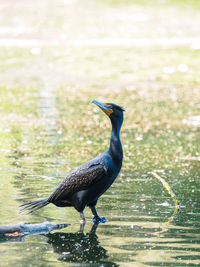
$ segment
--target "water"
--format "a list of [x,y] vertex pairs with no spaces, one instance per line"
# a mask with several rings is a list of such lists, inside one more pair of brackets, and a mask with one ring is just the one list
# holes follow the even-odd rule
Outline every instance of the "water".
[[[13,142],[7,142],[2,149],[1,164],[1,218],[2,224],[13,224],[23,221],[27,223],[43,222],[47,220],[53,223],[70,223],[67,229],[55,231],[49,234],[10,238],[9,240],[1,239],[1,251],[0,256],[2,266],[9,266],[13,264],[20,266],[55,266],[181,266],[185,265],[194,266],[199,265],[200,255],[200,245],[199,188],[198,184],[199,174],[199,158],[184,158],[170,163],[163,169],[162,157],[155,168],[153,158],[149,153],[148,158],[143,159],[144,165],[138,164],[141,160],[140,155],[144,155],[147,146],[150,150],[160,146],[149,143],[149,140],[156,141],[151,135],[159,135],[152,132],[148,138],[148,142],[137,138],[132,143],[133,133],[129,138],[130,145],[124,147],[125,157],[124,165],[120,175],[112,186],[99,201],[98,208],[100,214],[107,217],[108,222],[98,226],[91,223],[92,216],[90,210],[86,209],[87,222],[84,231],[80,231],[79,214],[72,208],[59,208],[52,206],[45,207],[41,210],[30,215],[19,214],[19,205],[29,200],[46,197],[62,179],[69,170],[74,168],[77,162],[83,162],[102,150],[103,146],[98,147],[97,151],[93,151],[93,145],[100,140],[97,134],[104,135],[104,130],[93,123],[91,127],[96,129],[97,135],[93,137],[90,150],[91,154],[87,152],[87,146],[88,132],[82,134],[81,142],[78,134],[73,138],[73,134],[65,140],[68,129],[58,133],[62,122],[59,116],[59,99],[55,100],[52,91],[51,96],[47,94],[34,99],[36,115],[42,123],[36,126],[31,125],[29,119],[25,122],[18,122],[21,130],[19,139],[18,127],[13,130],[9,128],[2,129],[1,136]],[[181,204],[180,212],[176,210],[174,201],[160,182],[148,172],[152,169],[168,181]],[[85,157],[81,156],[77,159],[76,148],[68,153],[63,152],[62,146],[68,146],[74,142],[83,149]],[[104,118],[104,114],[95,110],[89,116],[98,115],[101,122]],[[82,129],[70,129],[74,134]],[[126,125],[122,131],[122,139],[126,131]],[[92,110],[94,106],[90,105],[84,108]],[[107,122],[106,131],[109,132],[109,126]],[[32,97],[28,96],[26,100],[30,101]],[[47,127],[50,118],[52,124]],[[54,110],[55,117],[50,116]],[[31,127],[35,127],[35,131],[31,131]],[[67,105],[64,109],[71,109]],[[38,131],[38,127],[42,129],[42,131]],[[136,146],[139,141],[139,148]],[[137,153],[133,152],[135,148]]]
[[[189,42],[178,42],[182,40],[199,40],[199,15],[196,6],[184,7],[178,1],[173,5],[167,1],[151,7],[146,3],[140,4],[127,1],[124,5],[110,1],[100,3],[72,1],[52,1],[50,5],[45,0],[37,3],[23,2],[13,7],[12,0],[0,5],[3,16],[0,34],[4,40],[17,40],[9,48],[1,43],[0,56],[1,60],[0,91],[0,211],[1,225],[23,222],[28,223],[38,223],[46,221],[53,223],[66,223],[70,224],[67,228],[44,235],[35,235],[5,238],[0,238],[0,266],[176,266],[198,266],[200,262],[200,241],[199,134],[199,53],[198,43],[194,46]],[[50,205],[32,214],[19,214],[20,204],[48,196],[70,171],[104,151],[109,146],[110,124],[108,118],[90,102],[94,99],[112,102],[122,105],[126,110],[121,135],[124,151],[123,169],[113,185],[99,200],[97,208],[100,215],[109,219],[105,224],[95,225],[91,222],[92,214],[87,207],[85,211],[87,222],[84,230],[80,229],[79,214],[72,208],[60,208]],[[181,207],[178,211],[172,198],[162,183],[151,174],[152,170],[168,182],[180,203]],[[164,44],[155,42],[155,38],[166,38]],[[124,39],[112,47],[113,40]],[[155,32],[157,20],[161,21]],[[148,37],[148,43],[140,43]],[[125,40],[131,40],[125,46]]]

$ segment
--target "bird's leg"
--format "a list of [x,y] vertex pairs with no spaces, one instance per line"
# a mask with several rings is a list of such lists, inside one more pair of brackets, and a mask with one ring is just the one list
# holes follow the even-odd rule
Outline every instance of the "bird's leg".
[[84,211],[80,212],[80,216],[81,218],[80,222],[81,224],[85,224],[86,222],[86,220],[83,212]]
[[79,233],[83,233],[84,232],[85,224],[86,223],[82,223],[81,222],[80,227]]
[[99,222],[95,222],[97,223],[94,223],[89,233],[93,235],[96,235],[96,231],[99,225]]
[[92,220],[94,223],[101,223],[99,222],[104,223],[108,220],[104,217],[101,217],[99,216],[95,206],[90,206],[90,208],[94,216]]

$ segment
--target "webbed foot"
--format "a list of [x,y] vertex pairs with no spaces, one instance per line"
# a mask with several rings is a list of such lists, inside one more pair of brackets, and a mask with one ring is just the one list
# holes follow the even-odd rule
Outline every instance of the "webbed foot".
[[92,220],[93,222],[94,223],[103,223],[107,222],[107,219],[105,217],[95,216],[95,218],[94,216]]

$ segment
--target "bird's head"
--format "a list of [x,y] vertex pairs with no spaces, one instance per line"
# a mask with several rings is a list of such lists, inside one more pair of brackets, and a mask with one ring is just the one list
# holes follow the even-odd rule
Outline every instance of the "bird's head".
[[91,102],[95,104],[112,120],[110,121],[115,122],[117,121],[122,123],[123,119],[123,112],[125,111],[121,106],[111,103],[102,103],[98,101],[94,100]]

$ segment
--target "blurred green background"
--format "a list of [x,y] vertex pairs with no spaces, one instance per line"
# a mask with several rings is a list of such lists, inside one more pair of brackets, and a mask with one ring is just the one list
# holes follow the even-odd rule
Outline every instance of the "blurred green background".
[[[91,257],[80,254],[65,259],[66,263],[54,253],[44,237],[35,237],[20,245],[14,243],[0,244],[2,251],[0,258],[3,266],[9,266],[14,263],[18,266],[57,266],[75,263],[79,266],[120,266],[185,266],[199,265],[199,194],[199,167],[200,157],[199,140],[200,110],[200,15],[200,4],[198,0],[176,1],[162,0],[136,1],[42,0],[38,1],[20,0],[0,0],[0,7],[0,156],[0,184],[1,224],[9,224],[21,221],[30,222],[41,222],[47,219],[53,222],[63,221],[72,224],[66,231],[76,233],[79,228],[79,215],[73,208],[59,209],[51,205],[31,215],[19,215],[19,205],[27,201],[48,196],[69,171],[105,150],[109,146],[110,126],[109,119],[90,102],[94,99],[121,105],[126,109],[121,135],[124,151],[124,163],[120,176],[99,202],[99,214],[108,217],[108,223],[99,226],[98,233],[99,245],[105,248],[107,256],[99,254],[96,246]],[[148,173],[154,170],[168,181],[181,203],[182,209],[169,225],[163,237],[153,234],[163,229],[163,224],[173,215],[174,203],[162,185]],[[87,220],[86,233],[91,227],[91,211],[86,211]],[[66,240],[64,255],[75,253],[66,246]],[[81,244],[81,238],[77,240],[76,246]],[[36,251],[38,256],[34,258]]]

